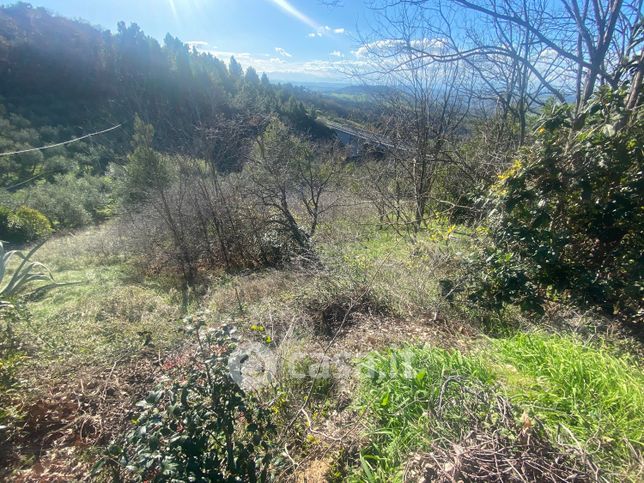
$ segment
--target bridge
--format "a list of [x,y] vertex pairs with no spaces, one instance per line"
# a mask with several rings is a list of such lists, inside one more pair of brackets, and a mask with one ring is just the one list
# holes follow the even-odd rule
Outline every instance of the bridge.
[[395,146],[387,138],[367,130],[351,126],[334,121],[325,119],[317,119],[327,127],[335,131],[337,139],[343,144],[351,148],[352,156],[358,156],[363,149],[365,144],[394,150]]

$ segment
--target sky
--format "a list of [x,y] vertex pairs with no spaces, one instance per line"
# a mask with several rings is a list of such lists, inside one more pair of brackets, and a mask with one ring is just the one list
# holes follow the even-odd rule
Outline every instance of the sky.
[[252,65],[259,72],[266,72],[273,81],[307,81],[330,82],[347,81],[346,75],[342,73],[357,57],[357,39],[361,26],[366,24],[370,12],[363,0],[343,0],[330,7],[322,0],[30,0],[34,6],[42,6],[55,13],[72,18],[85,20],[92,24],[114,31],[118,22],[137,23],[145,33],[161,41],[168,32],[202,51],[207,51],[226,61],[232,54],[245,67]]

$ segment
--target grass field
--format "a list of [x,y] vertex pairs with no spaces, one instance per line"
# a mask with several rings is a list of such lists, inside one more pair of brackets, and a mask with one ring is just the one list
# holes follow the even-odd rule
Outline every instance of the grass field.
[[[19,316],[2,315],[15,343],[14,350],[3,352],[3,423],[11,444],[4,448],[12,479],[82,479],[128,427],[135,402],[158,383],[174,376],[170,369],[181,365],[194,349],[186,334],[184,316],[198,313],[210,328],[232,323],[244,339],[264,345],[278,357],[282,376],[262,395],[274,417],[281,446],[276,451],[273,475],[276,480],[395,481],[448,468],[456,447],[465,462],[479,461],[473,440],[495,446],[508,462],[520,450],[537,466],[547,461],[549,470],[564,475],[600,467],[599,479],[610,481],[639,481],[643,475],[644,375],[639,361],[612,338],[593,332],[592,340],[562,328],[557,336],[544,331],[545,321],[533,324],[514,310],[508,310],[497,320],[509,329],[490,331],[477,312],[442,298],[440,280],[458,270],[469,240],[466,232],[439,223],[411,240],[389,231],[357,227],[344,231],[342,239],[323,227],[320,251],[326,269],[319,271],[293,269],[215,276],[200,290],[186,296],[171,280],[141,274],[108,225],[51,240],[36,254],[60,282],[80,282],[19,303]],[[319,381],[311,368],[341,355],[349,372],[329,371]],[[309,376],[294,379],[284,369],[290,364]],[[529,431],[532,443],[522,440]],[[441,466],[431,463],[440,456]]]

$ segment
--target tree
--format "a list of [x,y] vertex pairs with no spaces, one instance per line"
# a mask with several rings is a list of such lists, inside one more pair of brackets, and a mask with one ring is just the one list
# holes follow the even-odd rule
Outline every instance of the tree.
[[261,80],[261,86],[266,89],[270,88],[270,82],[268,76],[265,74],[267,73],[262,73]]
[[300,251],[306,256],[315,258],[311,239],[315,234],[321,217],[332,205],[323,199],[337,179],[341,171],[339,153],[336,149],[316,150],[311,144],[297,137],[279,120],[273,119],[257,138],[251,160],[245,171],[251,180],[250,195],[258,205],[269,208],[272,212],[272,222],[281,231],[288,233]]
[[172,178],[172,172],[166,160],[153,149],[154,127],[145,123],[136,115],[134,121],[134,133],[132,139],[132,152],[128,157],[128,161],[125,167],[125,182],[123,188],[123,197],[127,203],[137,204],[149,200],[157,194],[162,192],[170,185]]
[[[380,122],[379,136],[390,160],[387,171],[378,166],[370,179],[376,184],[374,191],[379,198],[381,219],[406,224],[418,231],[426,219],[439,174],[447,165],[455,168],[464,176],[468,176],[468,170],[464,167],[458,153],[457,145],[462,136],[465,120],[469,112],[471,98],[469,92],[471,77],[460,63],[435,62],[418,56],[419,42],[433,42],[429,40],[417,41],[415,23],[410,21],[407,25],[396,24],[400,37],[399,41],[364,45],[360,55],[368,66],[366,76],[390,87],[380,94],[378,100],[384,106],[386,114]],[[411,203],[411,217],[408,207]]]
[[473,269],[475,285],[472,295],[476,300],[497,309],[508,303],[518,304],[525,309],[541,311],[547,299],[569,300],[578,306],[600,308],[607,316],[619,316],[631,321],[641,318],[642,308],[643,241],[644,215],[641,209],[641,195],[644,185],[641,174],[644,164],[644,152],[640,140],[644,134],[644,120],[640,103],[632,113],[625,109],[629,97],[628,84],[617,89],[605,86],[598,90],[587,105],[585,125],[579,130],[570,119],[571,106],[554,106],[547,110],[541,120],[536,143],[520,153],[514,166],[503,174],[492,192],[491,200],[495,208],[490,221],[492,243]]
[[132,209],[137,212],[144,208],[151,208],[162,220],[170,234],[179,260],[185,286],[189,286],[196,280],[197,272],[197,260],[190,248],[190,234],[188,228],[182,220],[182,209],[188,187],[183,182],[182,176],[178,177],[179,183],[175,183],[176,176],[170,158],[155,151],[153,147],[154,128],[136,116],[134,123],[134,134],[132,140],[133,151],[128,157],[128,162],[125,167],[125,181],[122,188],[122,196],[126,209]]
[[248,67],[246,71],[244,79],[246,84],[254,87],[258,87],[260,84],[260,79],[256,71],[253,67]]
[[519,106],[527,100],[539,100],[538,95],[547,93],[562,102],[574,95],[576,110],[571,114],[580,119],[585,104],[589,100],[598,84],[608,84],[615,88],[620,82],[618,66],[623,59],[639,54],[642,40],[636,41],[642,6],[642,0],[561,0],[551,3],[540,0],[448,0],[444,2],[432,2],[425,0],[386,1],[378,3],[383,9],[386,26],[395,34],[389,38],[396,40],[395,31],[400,19],[422,18],[422,23],[414,23],[430,35],[425,38],[440,40],[447,48],[436,51],[433,45],[420,43],[414,47],[418,57],[445,62],[468,62],[479,75],[480,81],[489,88],[494,82],[494,71],[483,67],[488,64],[509,66],[515,74],[510,77],[515,88],[520,87]]
[[228,68],[229,74],[233,81],[238,82],[243,78],[243,69],[241,65],[237,61],[234,56],[231,56]]

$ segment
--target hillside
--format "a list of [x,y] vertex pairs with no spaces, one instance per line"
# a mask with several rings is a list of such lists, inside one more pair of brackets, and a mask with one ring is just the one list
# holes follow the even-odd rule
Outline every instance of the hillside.
[[[373,37],[344,52],[338,50],[348,36],[336,21],[354,8],[329,1],[318,10],[299,2],[268,2],[254,8],[299,25],[298,37],[268,55],[241,54],[279,72],[351,63],[362,83],[312,81],[306,85],[278,84],[232,57],[225,62],[168,34],[161,44],[134,24],[119,23],[115,32],[22,3],[0,7],[0,479],[4,481],[385,482],[638,482],[644,477],[644,381],[642,324],[644,284],[644,115],[642,29],[631,9],[608,0],[603,16],[574,18],[574,9],[492,1],[493,11],[458,0],[446,2],[378,2],[358,11],[375,16]],[[270,45],[265,19],[253,28],[239,22],[239,43]],[[200,25],[189,4],[174,4],[166,14]],[[254,17],[237,4],[219,12],[227,22]],[[466,28],[469,35],[430,42],[426,34]],[[303,60],[303,40],[332,60]],[[331,20],[318,24],[297,8],[325,11]],[[448,6],[468,9],[469,16],[450,16]],[[543,52],[556,47],[566,62]],[[526,18],[498,14],[509,7]],[[593,49],[576,46],[592,37]]]

